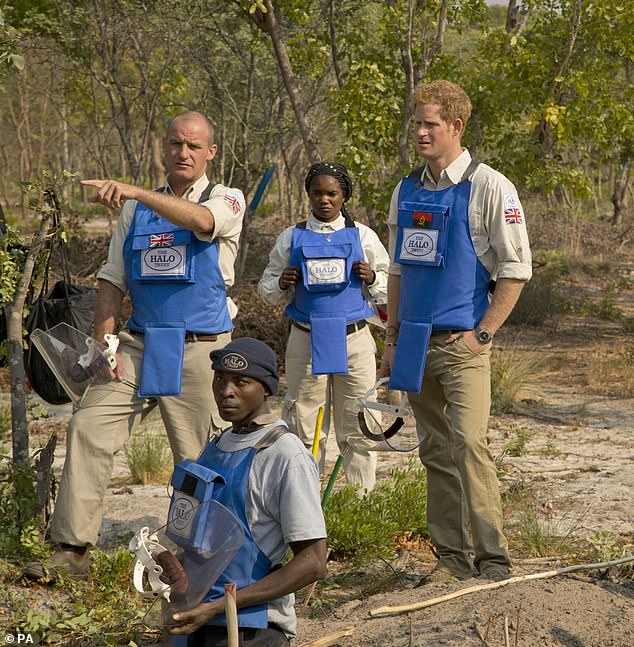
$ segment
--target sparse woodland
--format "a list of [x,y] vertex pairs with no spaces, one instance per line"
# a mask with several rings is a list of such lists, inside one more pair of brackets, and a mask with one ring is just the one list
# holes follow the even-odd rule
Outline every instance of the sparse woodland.
[[[254,289],[278,232],[307,213],[303,179],[311,162],[327,158],[347,165],[355,185],[350,211],[382,236],[391,193],[399,178],[418,163],[412,139],[411,96],[417,83],[444,77],[464,86],[474,106],[463,142],[478,159],[501,171],[515,183],[525,208],[534,257],[534,277],[497,340],[493,366],[494,409],[490,429],[505,505],[505,518],[516,574],[632,555],[634,535],[631,495],[634,459],[631,412],[634,405],[634,199],[631,170],[634,153],[634,0],[514,0],[490,5],[484,0],[75,0],[0,0],[0,206],[9,229],[0,242],[0,305],[8,316],[8,339],[0,341],[0,593],[0,628],[32,632],[44,644],[158,645],[159,633],[143,626],[141,605],[129,582],[129,557],[123,528],[107,529],[95,557],[92,582],[29,589],[19,578],[21,563],[48,552],[42,540],[42,506],[32,489],[34,448],[55,428],[63,445],[65,420],[49,421],[34,404],[22,372],[23,317],[42,280],[47,240],[64,240],[74,282],[93,286],[118,214],[89,203],[78,179],[112,177],[154,188],[163,184],[162,137],[169,119],[186,108],[207,114],[215,125],[219,152],[208,170],[212,181],[241,188],[250,202],[267,168],[274,171],[261,203],[247,213],[233,297],[239,304],[237,331],[267,340],[282,357],[287,331],[281,308],[265,307]],[[426,540],[423,508],[410,512],[425,495],[411,486],[422,479],[419,468],[392,454],[380,461],[381,496],[363,508],[347,489],[334,494],[329,531],[333,541],[329,578],[318,585],[300,612],[300,634],[311,640],[354,626],[354,636],[328,645],[513,645],[524,647],[634,644],[633,570],[629,564],[576,579],[562,578],[504,589],[398,619],[367,621],[376,606],[396,606],[447,593],[447,588],[413,589],[407,574],[424,571],[434,560]],[[150,511],[156,496],[119,475],[118,485],[130,501],[130,528],[141,509]],[[51,284],[61,273],[56,243],[50,263]]]

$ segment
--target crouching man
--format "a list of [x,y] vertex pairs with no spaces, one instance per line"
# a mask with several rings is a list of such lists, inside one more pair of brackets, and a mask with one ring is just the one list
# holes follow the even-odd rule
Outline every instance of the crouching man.
[[[320,503],[319,473],[317,463],[298,437],[289,432],[285,423],[269,411],[267,397],[277,392],[279,382],[275,352],[264,343],[252,338],[240,338],[210,353],[214,372],[213,393],[220,415],[232,425],[207,445],[197,462],[216,471],[225,478],[226,484],[214,488],[213,499],[227,507],[242,522],[246,541],[199,606],[172,616],[173,624],[168,630],[171,635],[189,635],[188,647],[206,647],[227,645],[226,620],[224,614],[224,583],[236,582],[240,645],[252,647],[276,647],[290,644],[290,639],[297,634],[293,592],[326,575],[326,529]],[[293,558],[280,567],[290,545]]]

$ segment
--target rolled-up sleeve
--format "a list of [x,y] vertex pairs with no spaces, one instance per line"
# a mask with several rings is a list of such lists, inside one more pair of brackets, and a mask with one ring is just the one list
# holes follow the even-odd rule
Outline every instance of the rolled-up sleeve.
[[477,253],[484,265],[491,271],[495,278],[507,278],[528,281],[532,274],[532,260],[526,225],[526,220],[523,208],[514,185],[500,173],[488,169],[480,185],[474,176],[474,200],[471,206],[480,213],[475,215],[482,225],[478,229],[482,232],[473,236],[474,244]]
[[243,193],[238,189],[222,186],[224,185],[216,185],[213,189],[209,199],[201,204],[211,212],[214,217],[214,230],[210,235],[201,234],[199,238],[210,240],[217,238],[233,239],[239,237],[246,208]]
[[134,200],[128,200],[123,205],[110,242],[108,256],[106,262],[97,274],[97,278],[106,280],[114,285],[118,288],[125,294],[127,291],[127,283],[123,253],[123,248],[135,211],[137,202]]
[[365,258],[371,268],[375,273],[375,279],[373,283],[367,286],[368,291],[371,297],[378,303],[384,303],[387,298],[387,282],[390,259],[386,250],[375,232],[368,227],[357,223],[357,227],[360,232],[361,242]]

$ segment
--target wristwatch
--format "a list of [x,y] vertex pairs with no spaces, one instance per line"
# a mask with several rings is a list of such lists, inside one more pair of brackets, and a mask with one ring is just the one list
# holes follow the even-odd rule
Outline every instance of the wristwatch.
[[481,344],[487,344],[492,341],[493,336],[489,331],[482,329],[478,324],[474,330],[476,337]]

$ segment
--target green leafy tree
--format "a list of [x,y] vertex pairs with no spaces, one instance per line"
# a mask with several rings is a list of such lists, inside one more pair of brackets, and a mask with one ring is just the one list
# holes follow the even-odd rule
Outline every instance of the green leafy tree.
[[526,19],[520,32],[505,25],[490,28],[482,38],[478,54],[465,70],[465,85],[474,101],[473,144],[482,156],[525,188],[547,192],[559,191],[569,203],[573,197],[590,195],[597,169],[604,165],[625,164],[631,161],[634,124],[631,108],[634,97],[631,80],[631,74],[634,51],[631,17],[619,4],[606,1],[567,0],[556,3],[545,0],[526,2]]
[[19,69],[23,69],[25,64],[25,60],[22,55],[18,53],[19,32],[15,27],[8,23],[6,18],[4,9],[0,6],[0,60],[1,64],[0,71],[0,80],[12,68]]

